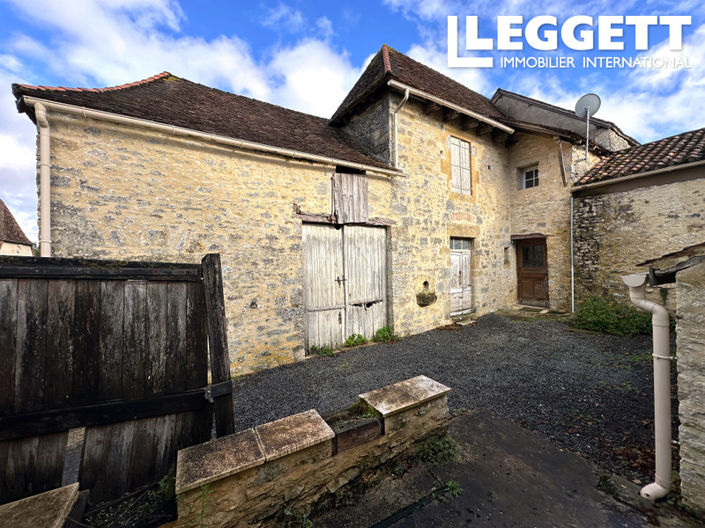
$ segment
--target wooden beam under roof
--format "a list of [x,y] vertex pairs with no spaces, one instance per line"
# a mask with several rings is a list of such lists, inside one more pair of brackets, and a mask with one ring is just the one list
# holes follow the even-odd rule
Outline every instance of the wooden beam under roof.
[[441,109],[442,107],[438,104],[434,102],[426,102],[423,106],[423,113],[427,115],[428,115],[437,111]]

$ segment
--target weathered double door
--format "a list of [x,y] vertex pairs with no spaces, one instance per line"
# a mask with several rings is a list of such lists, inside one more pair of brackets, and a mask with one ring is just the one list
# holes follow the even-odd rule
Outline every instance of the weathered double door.
[[376,330],[387,325],[386,229],[378,227],[348,225],[338,226],[319,224],[302,224],[303,248],[305,324],[306,348],[327,346],[336,347],[342,345],[347,337],[353,334],[360,334],[368,338],[373,337]]

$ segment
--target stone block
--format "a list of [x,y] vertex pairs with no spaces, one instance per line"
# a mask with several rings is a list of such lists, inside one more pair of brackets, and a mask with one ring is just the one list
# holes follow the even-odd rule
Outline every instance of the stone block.
[[16,528],[61,528],[71,512],[78,498],[78,482],[69,485],[51,490],[0,506],[0,526]]
[[322,418],[317,411],[312,409],[308,411],[287,417],[255,427],[255,430],[267,462],[324,442],[330,442],[334,438],[335,434],[328,424]]
[[265,457],[254,430],[250,429],[180,450],[177,457],[177,464],[178,470],[176,478],[175,490],[177,495],[241,472],[264,463]]

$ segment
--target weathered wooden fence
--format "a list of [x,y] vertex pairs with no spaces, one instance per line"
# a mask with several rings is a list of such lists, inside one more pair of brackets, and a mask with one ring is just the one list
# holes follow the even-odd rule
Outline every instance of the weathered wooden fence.
[[232,400],[219,255],[207,255],[200,264],[183,264],[10,257],[0,257],[0,504],[61,485],[68,429],[86,426],[79,478],[81,489],[91,489],[91,502],[98,503],[159,480],[175,462],[178,449],[210,439],[214,418],[217,436],[233,432]]

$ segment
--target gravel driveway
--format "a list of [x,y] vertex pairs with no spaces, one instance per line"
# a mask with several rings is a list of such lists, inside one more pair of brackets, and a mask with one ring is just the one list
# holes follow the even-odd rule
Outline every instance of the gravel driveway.
[[234,383],[235,430],[240,430],[315,407],[324,416],[355,403],[358,394],[422,374],[453,388],[449,400],[451,411],[486,409],[510,419],[531,430],[551,439],[614,472],[645,483],[653,472],[651,343],[649,335],[632,338],[574,332],[566,323],[554,320],[519,320],[494,314],[479,318],[475,324],[464,327],[453,326],[406,338],[392,344],[378,344],[346,350],[333,357],[319,357],[238,378]]

